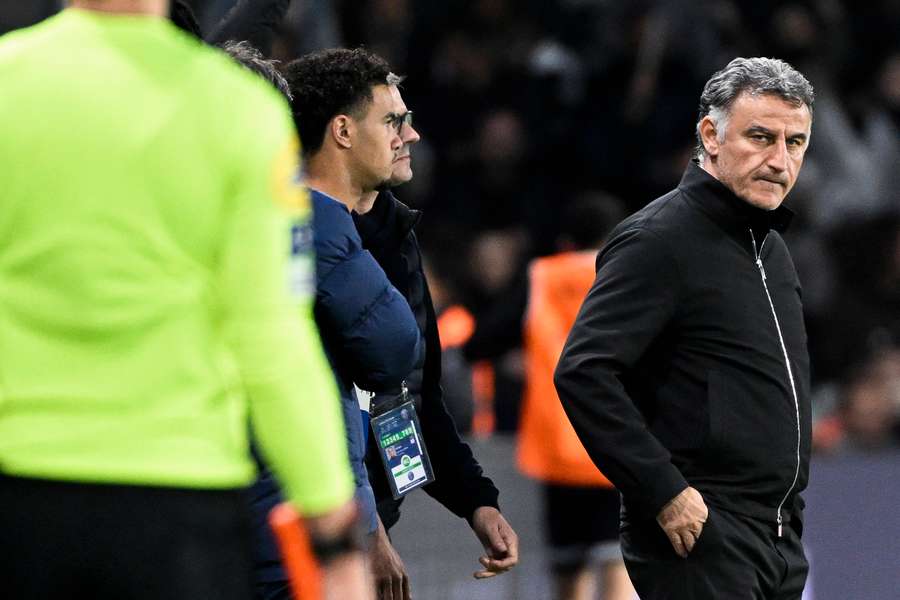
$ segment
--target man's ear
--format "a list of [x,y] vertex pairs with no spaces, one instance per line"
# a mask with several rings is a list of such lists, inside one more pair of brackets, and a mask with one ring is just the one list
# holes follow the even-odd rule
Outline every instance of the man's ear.
[[712,158],[716,157],[719,152],[720,141],[719,143],[717,128],[715,121],[709,115],[705,115],[702,119],[699,125],[699,131],[701,140],[707,155]]
[[352,145],[352,140],[355,135],[355,124],[352,118],[346,115],[337,115],[330,121],[329,128],[329,132],[336,145],[340,148],[349,149]]

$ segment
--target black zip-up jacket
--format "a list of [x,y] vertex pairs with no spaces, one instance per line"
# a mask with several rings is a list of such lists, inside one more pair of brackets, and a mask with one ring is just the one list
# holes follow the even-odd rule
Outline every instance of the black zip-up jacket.
[[[484,506],[498,507],[498,490],[484,473],[468,445],[462,441],[444,403],[440,384],[441,372],[441,350],[435,313],[422,266],[420,250],[413,228],[420,219],[420,212],[409,209],[389,192],[380,192],[371,211],[363,215],[353,215],[365,249],[369,250],[398,291],[406,298],[424,336],[426,349],[424,362],[412,371],[406,381],[417,410],[424,440],[436,479],[422,489],[456,515],[470,521],[475,509]],[[380,517],[385,527],[390,528],[399,520],[401,500],[393,499],[373,435],[369,435],[366,462]],[[399,387],[394,394],[377,394],[373,400],[373,406],[400,393]]]
[[798,495],[807,485],[810,448],[809,366],[798,278],[781,234],[791,218],[786,207],[766,212],[745,202],[694,163],[690,163],[678,187],[620,223],[597,258],[597,278],[580,311],[555,371],[555,383],[563,406],[592,459],[623,494],[625,520],[652,519],[667,502],[690,484],[700,491],[707,504],[777,524],[799,514],[803,507]]

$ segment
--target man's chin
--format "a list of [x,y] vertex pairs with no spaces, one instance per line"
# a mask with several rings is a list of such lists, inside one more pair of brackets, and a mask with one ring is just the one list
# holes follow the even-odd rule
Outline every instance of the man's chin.
[[374,187],[375,191],[382,192],[394,187],[390,180],[383,180],[383,181]]
[[767,194],[765,195],[755,195],[750,197],[748,201],[751,205],[764,210],[776,210],[783,202],[785,197],[778,195],[771,195]]
[[384,191],[401,185],[408,182],[412,179],[412,173],[407,175],[393,175],[388,179],[381,182],[376,188],[377,191]]

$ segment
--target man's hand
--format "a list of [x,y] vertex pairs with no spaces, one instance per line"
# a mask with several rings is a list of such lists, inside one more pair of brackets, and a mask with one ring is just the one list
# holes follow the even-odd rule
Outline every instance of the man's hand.
[[473,574],[476,579],[488,578],[507,571],[518,563],[518,539],[516,534],[502,515],[495,507],[480,507],[473,513],[472,524],[473,530],[485,549],[486,555],[480,556],[479,561],[484,569]]
[[411,600],[409,581],[404,564],[388,538],[386,531],[380,519],[378,519],[378,528],[375,533],[369,551],[369,556],[371,568],[374,577],[377,600]]
[[685,559],[693,548],[702,531],[704,524],[708,517],[708,510],[702,497],[696,489],[689,487],[678,494],[663,507],[657,516],[657,521],[666,534],[677,554]]

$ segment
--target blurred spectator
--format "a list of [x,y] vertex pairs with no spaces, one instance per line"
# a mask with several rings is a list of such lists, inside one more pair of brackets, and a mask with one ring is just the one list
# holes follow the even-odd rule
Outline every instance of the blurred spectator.
[[429,262],[425,259],[424,264],[426,278],[429,283],[436,316],[441,348],[441,384],[444,402],[459,432],[463,434],[468,433],[472,426],[474,407],[473,382],[472,369],[465,360],[462,354],[462,346],[472,335],[475,325],[473,316],[460,304],[455,300],[452,286],[440,272],[429,266]]
[[626,215],[618,199],[598,194],[572,204],[564,215],[562,236],[558,241],[559,253],[533,261],[529,266],[528,305],[524,320],[526,383],[517,450],[518,465],[523,472],[541,482],[544,498],[544,528],[554,577],[555,597],[560,600],[591,600],[597,596],[599,566],[604,600],[632,600],[634,593],[623,562],[619,545],[619,494],[594,465],[578,438],[562,407],[553,385],[553,372],[578,311],[594,280],[596,254],[610,230]]
[[840,389],[839,407],[834,413],[823,418],[817,423],[814,440],[818,450],[833,453],[868,453],[900,447],[900,347],[894,346],[873,354],[850,372],[845,383]]
[[521,323],[527,299],[526,272],[526,245],[530,239],[520,229],[485,231],[472,240],[469,255],[469,264],[478,265],[478,270],[472,273],[471,293],[469,304],[476,322],[475,330],[463,347],[463,354],[468,362],[475,364],[490,360],[490,373],[483,372],[478,388],[489,387],[483,397],[487,399],[496,418],[492,426],[499,431],[513,432],[517,426],[524,371],[521,350]]
[[857,367],[860,360],[891,345],[900,345],[900,214],[850,222],[833,233],[830,240],[836,263],[839,283],[821,320],[815,322],[810,332],[810,346],[814,364],[820,379],[842,380],[849,371]]
[[878,354],[864,364],[853,375],[844,389],[840,413],[843,421],[845,435],[840,450],[845,451],[861,451],[868,452],[900,446],[900,357],[900,348],[895,347],[883,353]]

